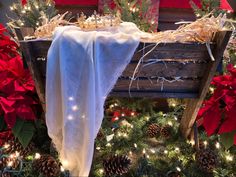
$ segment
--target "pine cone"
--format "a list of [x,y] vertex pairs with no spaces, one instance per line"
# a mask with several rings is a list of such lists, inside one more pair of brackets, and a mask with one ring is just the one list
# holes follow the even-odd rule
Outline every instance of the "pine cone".
[[147,132],[148,136],[152,138],[160,135],[160,133],[161,129],[159,125],[155,123],[154,123],[150,125],[149,126]]
[[8,141],[7,140],[7,144],[10,146],[8,148],[4,149],[3,154],[7,154],[9,155],[16,152],[16,151],[21,155],[19,156],[25,157],[31,153],[33,151],[34,147],[33,143],[31,143],[25,148],[22,146],[18,139],[14,138],[12,139]]
[[127,173],[129,169],[129,167],[131,163],[131,161],[127,156],[123,155],[120,155],[116,156],[114,155],[110,157],[109,158],[104,160],[103,162],[103,166],[105,171],[106,176],[122,175],[123,174]]
[[167,177],[181,177],[179,172],[173,172],[173,171],[169,173],[168,172]]
[[37,171],[46,177],[57,177],[59,175],[60,171],[60,167],[58,163],[52,156],[48,155],[40,155],[42,156],[38,159],[35,159],[33,162],[33,169]]
[[165,125],[161,130],[161,136],[166,137],[164,138],[169,138],[171,136],[171,132],[172,128],[170,125]]
[[196,154],[196,159],[198,166],[202,171],[206,172],[211,173],[213,169],[217,166],[217,156],[214,151],[210,150],[212,149],[206,148],[208,149],[200,149]]

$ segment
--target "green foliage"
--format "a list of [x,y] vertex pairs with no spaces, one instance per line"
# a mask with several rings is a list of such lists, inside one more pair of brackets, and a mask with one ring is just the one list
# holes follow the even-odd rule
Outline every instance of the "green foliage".
[[159,10],[153,6],[151,0],[142,1],[134,0],[126,1],[128,0],[114,0],[116,7],[114,10],[110,9],[106,5],[105,12],[113,13],[117,14],[117,13],[121,15],[121,20],[135,23],[141,30],[146,31],[156,31],[157,29],[157,16],[156,12]]
[[232,131],[234,132],[225,133],[220,135],[220,138],[222,143],[226,149],[228,149],[233,146],[234,142],[234,138],[236,131]]
[[18,0],[18,2],[12,4],[14,5],[10,6],[10,10],[14,13],[17,18],[16,19],[12,19],[11,17],[11,21],[7,24],[15,27],[31,27],[36,28],[37,26],[41,26],[45,21],[49,20],[57,14],[57,10],[55,9],[55,5],[53,2],[49,4],[44,0],[27,0],[27,4],[24,6],[22,6],[21,1],[22,0]]
[[196,16],[197,17],[199,18],[204,16],[210,13],[213,13],[214,16],[218,16],[221,13],[225,13],[225,11],[224,10],[220,10],[220,6],[221,0],[201,0],[201,3],[202,7],[200,8],[191,0],[190,3],[193,9]]
[[35,132],[34,122],[30,121],[26,121],[21,119],[17,119],[17,120],[12,130],[13,133],[16,138],[18,138],[20,142],[24,148],[27,147],[27,146],[30,142]]

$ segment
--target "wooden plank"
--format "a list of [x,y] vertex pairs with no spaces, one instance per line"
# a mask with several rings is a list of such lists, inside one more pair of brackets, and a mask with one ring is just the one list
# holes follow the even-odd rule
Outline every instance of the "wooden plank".
[[[163,79],[145,79],[141,78],[133,81],[131,87],[130,86],[130,91],[136,91],[140,90],[143,91],[162,92],[187,92],[198,92],[200,83],[200,81],[199,79],[193,80],[182,80],[170,82],[162,80]],[[129,91],[129,87],[131,80],[129,79],[118,79],[118,80],[115,86],[114,87],[113,91],[125,90]]]
[[[203,76],[206,68],[207,67],[207,63],[196,63],[190,62],[186,63],[176,62],[158,62],[158,63],[147,65],[147,63],[141,63],[137,74],[138,77],[150,77],[154,76],[161,77],[175,77],[194,78],[198,78]],[[137,63],[130,63],[122,74],[125,77],[132,76],[135,69],[137,65]]]
[[193,125],[196,119],[198,112],[207,93],[210,85],[210,83],[214,75],[218,65],[222,59],[223,53],[227,45],[229,40],[232,33],[232,31],[224,31],[222,32],[218,32],[215,37],[216,47],[213,51],[213,54],[215,58],[215,61],[208,64],[208,67],[205,73],[205,75],[202,81],[200,89],[200,94],[198,99],[189,99],[187,103],[187,107],[185,111],[184,112],[182,119],[181,118],[180,128],[183,134],[186,138],[189,136]]
[[156,98],[197,98],[199,94],[197,93],[199,92],[191,92],[185,93],[179,92],[172,93],[174,92],[165,92],[151,91],[144,91],[146,92],[140,91],[131,91],[129,95],[129,92],[126,90],[122,91],[122,90],[118,91],[112,91],[109,95],[109,96],[120,97],[139,97]]

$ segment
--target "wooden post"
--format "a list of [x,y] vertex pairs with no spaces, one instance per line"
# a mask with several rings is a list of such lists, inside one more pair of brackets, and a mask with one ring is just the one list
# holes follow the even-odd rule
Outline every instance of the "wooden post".
[[184,137],[188,138],[192,129],[193,125],[195,121],[199,110],[201,106],[208,91],[211,81],[220,62],[222,58],[225,49],[232,33],[232,31],[225,31],[221,32],[218,32],[215,36],[215,41],[216,46],[213,51],[213,55],[215,59],[215,61],[211,61],[208,66],[202,81],[199,94],[199,98],[195,99],[188,99],[187,102],[187,106],[180,123],[180,129]]

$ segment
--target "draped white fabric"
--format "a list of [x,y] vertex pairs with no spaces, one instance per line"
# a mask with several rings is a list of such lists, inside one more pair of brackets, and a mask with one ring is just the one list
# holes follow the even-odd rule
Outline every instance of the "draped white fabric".
[[68,27],[61,27],[56,30],[53,41],[48,53],[46,81],[46,123],[48,128],[48,132],[58,151],[64,167],[70,170],[72,176],[88,176],[92,162],[94,147],[94,140],[98,132],[102,122],[104,108],[103,110],[104,101],[116,82],[118,78],[132,58],[133,54],[139,43],[140,32],[134,24],[125,22],[118,27],[103,31],[91,31],[83,32],[80,28],[72,26]]

